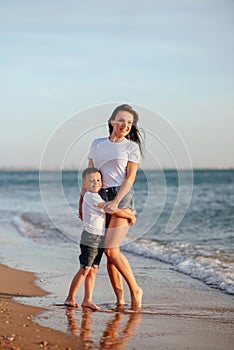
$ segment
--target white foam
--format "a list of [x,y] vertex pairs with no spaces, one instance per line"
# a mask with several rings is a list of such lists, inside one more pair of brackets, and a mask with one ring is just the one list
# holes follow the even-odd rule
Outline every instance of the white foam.
[[[227,259],[223,254],[218,251],[213,250],[208,246],[203,246],[181,243],[165,243],[144,239],[140,239],[133,243],[123,246],[123,249],[142,256],[162,261],[171,265],[173,269],[205,282],[209,286],[219,289],[228,294],[234,294],[234,265],[232,259]],[[35,213],[31,214],[23,214],[20,216],[15,216],[12,221],[13,224],[22,235],[37,241],[50,243],[52,244],[56,241],[65,242],[74,241],[65,234],[57,230],[48,222],[46,220]]]
[[15,226],[17,230],[25,236],[27,236],[27,230],[26,223],[18,216],[14,216],[12,220],[11,219],[11,223]]
[[14,216],[11,222],[21,234],[25,237],[30,238],[36,241],[41,242],[46,242],[50,244],[54,244],[54,242],[71,242],[78,243],[67,235],[56,228],[49,219],[39,213],[24,213],[19,216]]
[[144,239],[128,245],[123,246],[124,250],[150,258],[158,260],[172,265],[173,269],[205,282],[209,286],[219,289],[228,294],[234,294],[234,264],[222,262],[214,253],[212,256],[212,251],[208,252],[208,248],[203,250],[196,246],[189,245],[169,244],[164,244],[157,242]]

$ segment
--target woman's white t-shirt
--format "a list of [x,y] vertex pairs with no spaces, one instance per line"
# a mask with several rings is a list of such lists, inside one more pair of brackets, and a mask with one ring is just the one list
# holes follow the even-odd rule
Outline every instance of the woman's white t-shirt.
[[88,154],[88,158],[92,159],[94,166],[101,171],[102,175],[102,179],[103,187],[105,188],[117,186],[121,186],[122,183],[126,177],[126,172],[128,161],[136,163],[140,163],[141,156],[140,151],[138,144],[125,138],[122,142],[111,142],[108,137],[95,139],[92,143],[90,150]]
[[86,192],[85,192],[82,205],[83,221],[83,229],[88,232],[92,234],[100,235],[104,235],[105,233],[105,214],[104,210],[98,207],[98,204],[102,202],[104,203],[103,199],[102,199],[98,193]]

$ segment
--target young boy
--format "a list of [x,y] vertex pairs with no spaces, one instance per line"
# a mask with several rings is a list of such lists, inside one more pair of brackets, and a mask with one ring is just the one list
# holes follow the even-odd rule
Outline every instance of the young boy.
[[[74,277],[72,281],[68,295],[64,303],[66,306],[73,307],[80,307],[75,301],[75,296],[84,278],[85,278],[84,289],[84,298],[82,303],[82,307],[88,307],[95,310],[100,309],[92,300],[92,296],[97,272],[104,250],[105,220],[105,211],[102,209],[105,203],[99,195],[98,193],[102,186],[101,174],[97,168],[88,168],[83,171],[82,175],[83,187],[86,191],[83,198],[82,208],[83,218],[83,231],[81,237],[80,245],[81,253],[79,257],[80,264],[80,268]],[[128,219],[130,225],[134,224],[136,220],[134,213],[128,209],[118,209],[114,214],[120,217],[123,217]]]

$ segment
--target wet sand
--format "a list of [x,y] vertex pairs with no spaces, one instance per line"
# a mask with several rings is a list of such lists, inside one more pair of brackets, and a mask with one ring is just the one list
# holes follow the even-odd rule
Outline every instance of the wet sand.
[[41,308],[20,304],[11,299],[17,300],[17,297],[23,296],[29,298],[35,296],[44,296],[48,294],[34,283],[35,277],[33,273],[18,270],[10,268],[4,265],[0,265],[0,311],[1,315],[0,320],[0,349],[24,350],[43,349],[78,349],[83,347],[79,339],[71,334],[68,335],[50,328],[43,327],[33,322],[33,317],[44,310]]
[[[107,275],[104,260],[98,274],[94,294],[94,301],[101,307],[101,311],[94,312],[88,309],[70,309],[53,304],[54,299],[33,283],[34,275],[30,273],[7,268],[4,266],[0,266],[1,280],[0,284],[1,308],[1,348],[8,349],[32,350],[41,348],[48,349],[166,349],[233,350],[234,338],[234,297],[211,288],[201,282],[171,270],[168,265],[149,259],[133,255],[128,253],[127,255],[137,277],[138,282],[144,291],[143,306],[140,312],[132,312],[129,308],[129,298],[128,291],[125,285],[127,305],[121,310],[115,309],[114,296]],[[24,300],[36,295],[44,300],[43,306],[48,307],[48,311],[30,306],[18,304],[10,298],[17,297],[20,293],[29,297]],[[67,289],[77,265],[73,264],[74,271],[67,271],[59,288],[56,301],[63,302]],[[77,296],[77,303],[81,302],[83,291],[82,287]],[[37,314],[37,320],[44,328],[31,320]]]

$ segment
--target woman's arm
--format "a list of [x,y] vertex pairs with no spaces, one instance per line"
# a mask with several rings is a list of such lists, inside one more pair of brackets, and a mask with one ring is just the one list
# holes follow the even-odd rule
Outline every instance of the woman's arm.
[[93,159],[89,158],[88,161],[88,168],[93,167],[94,167]]
[[114,213],[118,207],[119,203],[123,198],[130,190],[135,180],[136,175],[138,167],[138,163],[136,163],[129,161],[127,165],[126,176],[126,177],[121,186],[120,189],[115,197],[112,201],[107,202],[104,206],[104,210],[110,214]]
[[[78,209],[79,218],[82,220],[83,220],[82,209],[83,198],[85,193],[86,192],[82,181],[82,185],[80,195]],[[90,158],[89,157],[88,163],[88,167],[94,167],[93,160]]]

